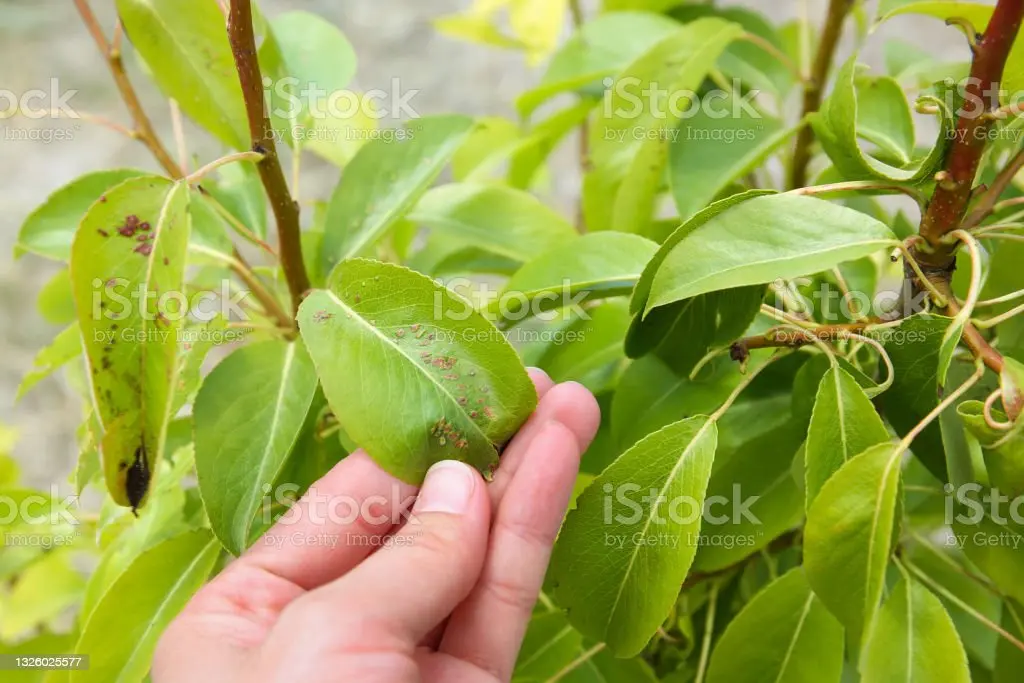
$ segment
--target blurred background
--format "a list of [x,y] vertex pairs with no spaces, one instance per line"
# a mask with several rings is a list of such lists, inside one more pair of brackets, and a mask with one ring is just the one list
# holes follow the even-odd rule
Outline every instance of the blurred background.
[[[39,291],[61,267],[56,263],[29,254],[15,261],[12,252],[22,220],[55,189],[86,172],[105,168],[130,167],[159,171],[143,146],[106,128],[81,121],[15,118],[0,120],[0,290],[0,426],[14,427],[18,438],[13,453],[22,470],[24,484],[38,488],[65,478],[77,458],[75,431],[82,418],[80,401],[59,371],[16,403],[16,390],[38,350],[49,343],[62,328],[43,319],[34,306]],[[259,6],[268,17],[296,8],[315,12],[341,28],[354,46],[360,62],[353,89],[389,89],[396,78],[403,92],[419,90],[411,104],[420,115],[454,112],[515,118],[514,97],[539,79],[545,65],[528,67],[522,54],[470,44],[440,35],[431,24],[432,19],[468,8],[468,0],[263,0]],[[37,88],[49,89],[52,77],[58,79],[60,91],[78,90],[72,100],[74,108],[127,124],[129,119],[103,61],[70,0],[0,0],[0,88],[18,93]],[[882,37],[897,37],[950,59],[951,46],[966,56],[966,46],[956,30],[921,17],[898,17],[870,38],[862,60],[876,67],[880,65]],[[579,181],[574,142],[570,141],[553,157],[549,203],[570,214]],[[732,0],[715,3],[756,8],[778,23],[803,14],[819,26],[828,0]],[[159,134],[172,146],[171,119],[166,103],[140,71],[126,43],[126,60],[132,80]],[[339,170],[307,154],[303,162],[302,197],[326,197],[337,180]],[[219,156],[219,146],[192,127],[185,128],[191,153],[199,152],[204,162]],[[113,0],[92,0],[92,6],[109,33],[114,24]],[[14,138],[31,128],[61,129],[27,140]],[[853,31],[849,26],[840,58],[850,53]],[[597,11],[598,0],[583,3],[590,15]],[[867,2],[866,17],[875,16],[875,2]],[[0,429],[0,451],[5,450]]]

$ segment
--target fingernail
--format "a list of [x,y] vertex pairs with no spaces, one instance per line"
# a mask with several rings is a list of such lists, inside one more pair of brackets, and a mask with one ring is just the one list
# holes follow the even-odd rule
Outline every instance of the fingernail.
[[462,514],[467,510],[476,485],[476,474],[468,465],[454,460],[445,460],[435,464],[429,469],[415,506],[417,512],[440,512]]

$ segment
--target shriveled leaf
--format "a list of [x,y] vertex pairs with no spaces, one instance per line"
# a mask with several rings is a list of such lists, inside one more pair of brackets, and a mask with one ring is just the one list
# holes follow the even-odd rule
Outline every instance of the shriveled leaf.
[[241,150],[249,149],[249,136],[245,106],[225,26],[225,18],[217,4],[199,0],[116,0],[116,6],[127,35],[145,63],[157,84],[165,95],[176,100],[183,112],[229,147]]
[[972,680],[965,651],[952,621],[939,599],[922,585],[905,577],[896,586],[880,611],[863,655],[862,670],[865,680],[898,680],[910,683],[968,683]]
[[571,224],[557,212],[526,192],[499,185],[467,183],[457,183],[437,187],[427,192],[409,213],[408,220],[422,224],[438,232],[444,232],[458,238],[464,243],[519,261],[526,261],[572,240],[576,233]]
[[[556,583],[555,598],[568,612],[570,620],[583,634],[607,643],[610,649],[619,656],[631,656],[640,652],[671,610],[694,557],[704,498],[717,441],[717,425],[704,415],[672,424],[646,437],[617,458],[579,497],[576,509],[569,513],[553,555],[551,575]],[[653,489],[659,496],[647,495]]]
[[208,577],[221,548],[208,531],[202,530],[183,534],[163,542],[137,558],[109,589],[84,625],[75,652],[90,653],[89,669],[72,671],[70,683],[112,682],[133,683],[142,681],[149,670],[158,639],[163,631]]
[[161,459],[176,379],[178,340],[183,312],[178,309],[178,300],[166,295],[182,292],[190,228],[187,186],[156,177],[142,177],[119,184],[91,207],[82,222],[72,249],[71,272],[83,341],[91,373],[91,386],[103,430],[102,453],[107,490],[119,505],[138,507],[144,502],[155,463]]
[[863,213],[814,198],[790,195],[773,195],[750,199],[724,211],[684,237],[665,257],[654,277],[645,315],[656,307],[717,290],[766,283],[778,278],[789,279],[821,271],[842,262],[866,256],[894,244],[895,237],[887,226]]
[[28,252],[56,260],[65,261],[71,257],[71,247],[76,229],[89,208],[106,191],[130,178],[142,176],[144,172],[131,169],[118,169],[90,173],[80,177],[52,193],[45,201],[28,216],[20,230],[14,250],[15,259]]
[[825,484],[808,511],[804,547],[807,577],[815,592],[832,613],[839,619],[855,642],[864,643],[863,638],[877,611],[883,588],[896,512],[900,475],[896,444],[887,443],[872,447],[848,461]]
[[300,328],[328,400],[343,429],[385,469],[406,481],[419,482],[431,464],[444,459],[459,459],[487,471],[497,463],[497,448],[511,437],[536,406],[536,392],[514,350],[498,331],[464,301],[427,277],[401,267],[362,259],[345,261],[332,273],[327,289],[312,292],[299,310]]
[[807,435],[806,458],[806,494],[809,508],[826,481],[848,461],[871,447],[889,440],[889,433],[867,395],[856,380],[841,367],[833,366],[826,372],[819,385]]
[[812,591],[802,568],[792,570],[770,584],[755,596],[731,622],[718,641],[712,654],[708,670],[708,683],[761,683],[768,680],[777,683],[837,683],[842,679],[844,646],[842,627],[822,604]]
[[238,349],[216,366],[202,384],[194,407],[196,465],[200,489],[213,531],[228,550],[237,555],[247,547],[254,518],[262,506],[266,486],[272,486],[285,465],[304,422],[318,384],[312,361],[301,342],[267,341]]
[[362,254],[387,233],[412,207],[438,175],[471,130],[473,120],[462,116],[420,118],[407,125],[404,136],[391,140],[379,139],[364,145],[346,168],[343,178],[332,194],[327,210],[323,248],[325,272],[344,259]]
[[[832,162],[846,179],[872,179],[919,184],[929,180],[943,159],[955,122],[954,113],[937,97],[928,100],[938,111],[940,133],[927,155],[912,159],[907,158],[913,150],[908,148],[914,139],[908,104],[900,87],[886,77],[875,81],[865,78],[858,79],[857,55],[855,53],[837,73],[835,88],[811,121],[817,136]],[[857,142],[860,135],[877,144],[886,160],[865,153]],[[858,82],[864,87],[858,92]]]

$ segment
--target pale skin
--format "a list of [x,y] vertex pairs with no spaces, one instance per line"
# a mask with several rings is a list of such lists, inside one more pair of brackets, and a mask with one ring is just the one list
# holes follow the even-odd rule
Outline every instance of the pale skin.
[[[312,497],[303,498],[285,518],[199,592],[163,634],[152,666],[154,683],[337,681],[356,683],[492,683],[509,681],[579,469],[580,455],[594,438],[600,419],[596,400],[578,383],[554,384],[542,371],[529,371],[539,394],[538,408],[503,453],[501,462],[490,484],[466,465],[449,460],[432,468],[420,491],[384,472],[362,451],[350,455],[313,486],[318,500],[342,495],[355,500],[388,501],[348,524],[349,516],[310,515]],[[414,521],[386,518],[393,498],[412,499]],[[295,538],[338,539],[332,542],[295,543]]]

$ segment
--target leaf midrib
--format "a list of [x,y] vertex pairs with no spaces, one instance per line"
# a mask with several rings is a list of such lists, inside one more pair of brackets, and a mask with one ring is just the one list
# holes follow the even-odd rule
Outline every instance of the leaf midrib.
[[350,319],[358,321],[360,325],[367,329],[403,358],[405,358],[407,363],[428,380],[432,386],[436,387],[465,418],[464,422],[471,424],[472,428],[486,443],[490,444],[491,440],[480,428],[475,421],[469,418],[458,402],[456,397],[442,384],[438,381],[418,363],[410,357],[396,344],[376,327],[365,320],[359,312],[350,307],[331,290],[322,290],[332,301],[346,312],[352,314]]
[[244,515],[241,520],[241,529],[237,528],[239,524],[237,514],[234,525],[241,534],[236,540],[241,548],[245,547],[257,502],[262,492],[261,486],[267,473],[271,453],[283,413],[283,406],[286,389],[289,385],[289,377],[296,350],[295,342],[288,344],[281,372],[279,388],[275,402],[270,431],[265,445],[256,476],[256,486],[250,487],[250,494],[248,504],[243,508],[239,509],[238,513]]
[[[788,261],[806,259],[856,247],[877,245],[877,249],[881,249],[888,245],[898,244],[896,240],[878,238],[870,240],[860,241],[830,246],[826,248],[801,253],[801,254],[757,261],[749,261],[736,266],[711,273],[689,281],[684,285],[675,287],[656,299],[654,304],[648,302],[647,309],[648,313],[656,307],[680,300],[695,297],[708,291],[701,291],[698,285],[705,282],[718,280],[735,272]],[[658,283],[656,276],[651,289]],[[676,298],[665,300],[666,295]],[[697,290],[692,292],[687,290]]]
[[[695,433],[667,477],[664,484],[659,491],[659,495],[653,500],[658,501],[663,497],[668,487],[675,479],[682,465],[686,462],[695,445],[704,436],[704,432],[716,422],[710,418],[706,418],[704,425]],[[612,622],[634,564],[642,544],[635,543],[622,580],[619,585],[615,600],[608,612],[608,618],[605,628],[605,632]],[[645,537],[654,517],[654,512],[658,502],[654,502],[651,507],[643,528],[640,533]]]

